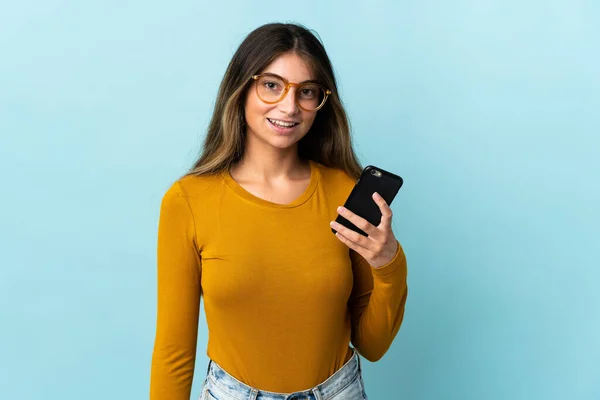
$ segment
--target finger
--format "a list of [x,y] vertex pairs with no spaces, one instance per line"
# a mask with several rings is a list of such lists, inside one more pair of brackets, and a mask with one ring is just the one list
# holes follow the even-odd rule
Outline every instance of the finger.
[[330,226],[348,240],[352,242],[354,246],[359,247],[363,249],[368,250],[369,241],[368,238],[354,231],[335,221],[331,221]]
[[338,239],[339,240],[350,248],[358,253],[362,256],[368,259],[367,255],[369,254],[368,250],[349,239],[345,236],[339,231],[337,231],[335,235]]
[[377,229],[372,224],[363,218],[357,215],[344,207],[340,206],[337,210],[339,214],[369,235],[373,233]]
[[392,210],[387,203],[382,197],[379,193],[375,192],[373,195],[374,200],[379,207],[382,214],[381,222],[380,222],[379,226],[385,226],[390,227],[393,214]]

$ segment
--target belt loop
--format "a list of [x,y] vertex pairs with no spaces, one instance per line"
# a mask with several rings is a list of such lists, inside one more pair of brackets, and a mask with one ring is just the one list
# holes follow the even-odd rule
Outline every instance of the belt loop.
[[253,388],[254,389],[251,389],[249,400],[256,400],[256,399],[258,395],[258,390],[257,390]]
[[312,389],[312,391],[314,395],[316,400],[322,400],[322,399],[319,388],[317,387],[316,387]]

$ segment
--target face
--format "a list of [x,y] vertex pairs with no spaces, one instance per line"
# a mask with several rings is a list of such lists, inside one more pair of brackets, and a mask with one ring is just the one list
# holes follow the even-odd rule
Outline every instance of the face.
[[[281,149],[288,149],[296,144],[309,130],[316,116],[317,111],[305,111],[296,104],[295,99],[297,95],[297,87],[292,86],[283,100],[274,104],[267,104],[258,97],[256,90],[257,81],[253,81],[246,98],[245,105],[245,117],[247,125],[247,134],[248,140],[254,140]],[[314,78],[308,65],[295,54],[287,53],[277,58],[261,72],[277,74],[293,83],[300,83]],[[296,124],[292,128],[281,127],[281,123],[288,126],[291,122]]]

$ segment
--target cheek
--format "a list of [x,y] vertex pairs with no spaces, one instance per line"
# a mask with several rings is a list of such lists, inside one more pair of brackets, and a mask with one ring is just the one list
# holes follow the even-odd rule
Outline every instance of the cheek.
[[266,104],[253,96],[248,96],[244,108],[246,121],[249,125],[253,125],[258,124],[265,120],[265,116],[274,106]]
[[304,125],[306,126],[306,130],[310,129],[310,128],[314,122],[314,121],[316,117],[316,113],[307,113],[303,115],[303,116]]

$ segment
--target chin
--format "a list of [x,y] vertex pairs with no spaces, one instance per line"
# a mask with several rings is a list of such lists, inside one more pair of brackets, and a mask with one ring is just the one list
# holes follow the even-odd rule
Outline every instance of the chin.
[[271,136],[263,139],[265,141],[275,148],[286,149],[295,146],[299,142],[300,138],[293,136]]

